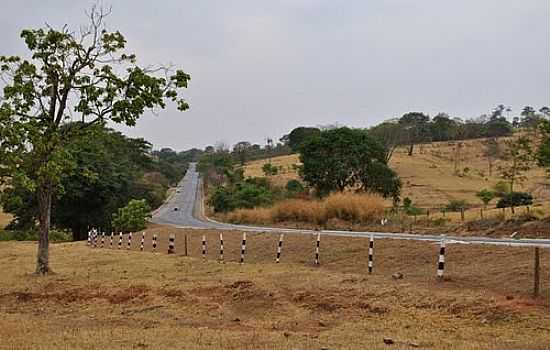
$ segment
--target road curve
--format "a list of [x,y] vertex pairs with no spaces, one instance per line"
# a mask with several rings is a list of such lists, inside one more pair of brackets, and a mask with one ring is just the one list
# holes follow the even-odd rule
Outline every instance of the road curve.
[[445,238],[446,243],[503,245],[516,246],[536,246],[550,249],[550,239],[522,239],[479,237],[467,237],[442,235],[429,235],[398,233],[321,230],[292,229],[241,225],[236,225],[218,222],[208,218],[203,214],[201,188],[201,181],[196,170],[196,163],[190,163],[188,171],[177,187],[175,192],[171,195],[161,207],[154,212],[151,220],[153,223],[169,225],[180,228],[209,229],[232,230],[259,232],[270,232],[314,234],[349,237],[368,237],[413,240],[419,241],[438,242]]

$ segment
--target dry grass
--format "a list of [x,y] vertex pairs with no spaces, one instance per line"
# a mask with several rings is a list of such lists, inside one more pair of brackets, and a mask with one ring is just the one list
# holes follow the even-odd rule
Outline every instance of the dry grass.
[[[245,265],[238,264],[240,233],[225,232],[226,264],[217,263],[217,231],[187,231],[157,226],[148,231],[148,239],[154,231],[159,235],[160,251],[165,251],[168,233],[176,233],[177,253],[183,253],[183,234],[187,235],[189,257],[137,252],[87,248],[84,243],[54,244],[51,253],[52,267],[58,274],[40,279],[29,274],[33,270],[35,243],[0,242],[0,265],[9,267],[0,276],[0,349],[55,349],[59,348],[92,349],[331,349],[387,349],[383,337],[391,338],[397,343],[390,348],[408,349],[414,346],[424,349],[545,349],[550,342],[549,294],[545,288],[542,298],[536,301],[529,298],[531,251],[527,249],[451,245],[448,250],[447,281],[442,284],[434,281],[437,246],[425,243],[383,240],[376,240],[375,274],[366,275],[366,240],[323,236],[321,244],[321,268],[311,266],[314,237],[301,235],[285,235],[282,264],[273,264],[277,238],[275,234],[249,234]],[[200,258],[200,236],[207,235],[209,249],[206,262]],[[543,255],[542,281],[549,281],[550,261]],[[389,276],[398,270],[406,276],[401,280],[394,280]]]
[[[507,162],[501,160],[494,162],[492,175],[488,175],[488,161],[484,155],[486,139],[464,140],[457,158],[456,153],[457,142],[438,142],[415,146],[415,156],[409,157],[405,148],[398,148],[394,154],[390,164],[393,169],[397,171],[403,182],[402,197],[410,197],[415,205],[423,207],[440,207],[445,205],[452,199],[463,199],[473,205],[481,205],[480,201],[475,195],[480,189],[490,188],[499,180],[497,168]],[[528,179],[523,186],[518,186],[517,190],[524,190],[532,193],[537,201],[550,201],[550,192],[547,188],[548,181],[545,171],[539,167],[527,172]],[[290,179],[298,178],[296,171],[292,168],[292,164],[300,164],[297,154],[273,158],[273,163],[282,166],[285,170],[282,174],[271,177],[274,183],[285,184]],[[245,174],[249,176],[262,176],[261,167],[266,161],[260,160],[249,163],[245,169]],[[498,142],[504,150],[505,138],[500,138]],[[459,176],[455,172],[455,159],[458,159],[457,166]],[[464,168],[468,168],[466,174]]]
[[379,220],[384,214],[384,202],[380,197],[368,194],[342,193],[334,193],[321,201],[317,200],[291,199],[276,203],[273,207],[268,208],[241,209],[229,213],[221,218],[233,223],[268,224],[286,222],[298,222],[316,225],[324,225],[330,220],[342,220],[354,223],[368,224]]
[[0,208],[0,229],[1,229],[8,225],[11,221],[12,220],[12,216],[8,214],[3,212],[1,206]]

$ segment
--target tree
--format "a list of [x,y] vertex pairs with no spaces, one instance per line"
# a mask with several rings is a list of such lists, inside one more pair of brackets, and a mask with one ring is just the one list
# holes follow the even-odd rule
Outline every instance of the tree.
[[312,137],[316,136],[320,134],[320,129],[313,127],[297,127],[291,131],[288,135],[283,136],[281,140],[282,142],[286,140],[293,152],[298,152],[300,145],[308,139]]
[[491,200],[495,198],[496,196],[494,192],[487,189],[484,189],[476,193],[476,196],[483,202],[485,207],[487,207],[487,206]]
[[402,125],[399,124],[397,120],[389,120],[375,126],[371,127],[368,131],[370,135],[377,139],[377,141],[383,145],[385,150],[385,159],[388,164],[395,150],[395,149],[405,141],[405,137],[406,135],[403,130]]
[[421,142],[427,141],[429,137],[429,116],[419,112],[410,112],[403,115],[399,120],[399,124],[402,126],[406,133],[407,143],[409,144],[409,148],[408,155],[412,157],[413,153],[414,145]]
[[488,172],[489,176],[492,176],[493,167],[495,160],[499,158],[501,154],[500,148],[498,142],[495,138],[491,138],[484,143],[485,145],[484,155],[486,156],[488,163]]
[[241,165],[242,166],[244,166],[248,158],[250,150],[251,150],[251,146],[250,142],[245,141],[241,141],[234,145],[233,150],[235,154]]
[[300,171],[304,180],[315,189],[319,196],[324,196],[333,191],[342,191],[348,188],[353,188],[357,186],[363,190],[376,192],[391,196],[399,196],[395,191],[387,190],[387,178],[394,179],[395,175],[387,166],[384,147],[364,130],[345,128],[340,128],[321,131],[320,135],[305,142],[300,149],[300,159],[303,164]]
[[433,141],[445,141],[454,139],[457,135],[458,131],[458,125],[456,121],[450,118],[450,116],[445,113],[438,113],[433,119],[431,123],[431,133]]
[[526,178],[524,173],[530,169],[534,159],[534,157],[531,145],[531,141],[523,136],[513,140],[504,141],[507,147],[504,155],[510,164],[500,167],[501,178],[509,182],[511,192],[515,191],[513,186],[517,183],[522,183]]
[[[17,56],[0,56],[0,74],[5,83],[0,101],[0,178],[9,185],[11,181],[20,181],[36,195],[40,229],[36,273],[46,275],[49,271],[49,239],[52,199],[58,190],[61,179],[74,168],[74,162],[67,156],[67,145],[85,134],[90,126],[106,121],[133,126],[145,111],[165,107],[167,99],[173,101],[181,111],[188,109],[188,103],[178,95],[187,86],[191,76],[180,70],[175,71],[166,67],[140,67],[136,62],[136,56],[125,51],[126,40],[120,32],[108,32],[102,23],[109,12],[93,6],[89,16],[90,24],[75,34],[65,26],[59,30],[52,27],[22,30],[21,36],[30,52],[30,59],[23,59]],[[63,128],[64,125],[77,120],[81,122],[77,128]]]
[[542,116],[538,114],[537,114],[535,109],[529,106],[525,106],[522,111],[521,113],[522,119],[520,123],[520,126],[525,128],[530,129],[536,132],[539,123],[542,118]]

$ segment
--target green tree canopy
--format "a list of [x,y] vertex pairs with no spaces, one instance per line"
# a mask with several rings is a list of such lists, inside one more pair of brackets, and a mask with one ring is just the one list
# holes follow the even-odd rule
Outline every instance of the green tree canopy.
[[[399,197],[400,181],[387,166],[385,148],[364,130],[358,129],[352,129],[344,127],[322,131],[319,135],[308,140],[300,147],[300,159],[303,164],[301,171],[302,178],[315,189],[319,195],[324,196],[333,191],[340,191],[357,186],[364,190],[382,193],[386,196]],[[388,176],[396,182],[387,181]],[[390,187],[385,187],[391,182]]]
[[[108,13],[94,6],[91,11],[88,26],[72,32],[67,26],[60,29],[46,28],[22,30],[21,36],[30,52],[27,59],[16,56],[0,56],[0,75],[4,83],[0,101],[0,177],[9,187],[12,180],[22,183],[36,195],[40,228],[36,273],[43,274],[49,273],[49,236],[52,199],[63,177],[75,168],[74,160],[69,157],[67,148],[73,140],[82,136],[90,126],[106,121],[134,126],[144,111],[165,108],[167,99],[173,101],[181,112],[189,108],[187,102],[178,95],[187,86],[191,76],[180,70],[173,70],[166,67],[143,67],[137,64],[137,56],[125,50],[126,40],[119,31],[109,32],[104,28],[104,18]],[[78,128],[63,128],[64,124],[81,121]]]

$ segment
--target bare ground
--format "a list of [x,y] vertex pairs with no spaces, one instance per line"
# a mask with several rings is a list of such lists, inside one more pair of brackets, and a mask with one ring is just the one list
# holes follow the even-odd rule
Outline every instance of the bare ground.
[[[543,288],[542,296],[535,300],[530,297],[532,249],[452,245],[448,247],[446,281],[438,284],[435,279],[438,246],[433,244],[379,239],[375,243],[375,271],[373,275],[366,274],[368,241],[364,239],[321,237],[321,267],[313,267],[313,236],[285,235],[281,265],[274,263],[277,234],[248,234],[245,265],[239,264],[241,232],[224,232],[225,264],[218,263],[218,232],[183,230],[154,226],[147,230],[145,253],[138,250],[140,235],[134,235],[132,251],[122,250],[108,248],[89,248],[83,243],[54,244],[51,253],[52,267],[56,274],[43,278],[32,276],[36,247],[34,243],[0,242],[0,263],[3,267],[0,282],[0,349],[49,349],[66,348],[89,349],[363,349],[547,349],[550,343],[550,292]],[[176,256],[165,255],[169,233],[176,233]],[[542,282],[550,281],[550,260],[543,251]],[[154,232],[159,235],[159,253],[150,253],[150,240]],[[203,234],[207,235],[208,249],[207,260],[201,257],[200,241]],[[188,240],[188,257],[183,256],[185,235]],[[405,277],[396,281],[390,276],[400,271]],[[384,345],[384,338],[392,338],[394,345]]]

